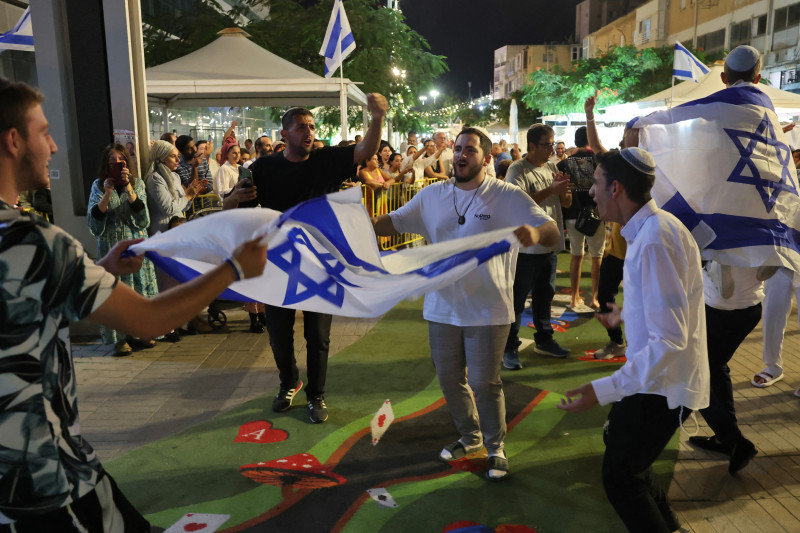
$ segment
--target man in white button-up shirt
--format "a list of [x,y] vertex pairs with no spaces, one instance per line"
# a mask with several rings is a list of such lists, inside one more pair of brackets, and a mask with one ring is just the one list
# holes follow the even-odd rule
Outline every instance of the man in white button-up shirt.
[[573,412],[583,411],[596,405],[613,403],[604,435],[606,446],[602,471],[603,482],[608,498],[629,531],[674,532],[681,526],[671,509],[665,493],[654,481],[651,466],[689,412],[709,405],[709,374],[702,276],[699,251],[693,237],[679,220],[656,206],[649,193],[654,179],[655,165],[652,156],[638,147],[601,154],[590,193],[596,202],[601,219],[624,224],[621,233],[628,243],[624,272],[625,311],[610,303],[611,313],[596,316],[605,327],[615,327],[624,319],[628,341],[627,363],[611,375],[567,392],[560,408]]

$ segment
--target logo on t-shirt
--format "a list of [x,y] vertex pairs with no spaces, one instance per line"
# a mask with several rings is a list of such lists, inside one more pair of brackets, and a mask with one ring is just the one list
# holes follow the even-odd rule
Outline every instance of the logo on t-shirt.
[[490,219],[491,217],[491,215],[487,214],[475,214],[474,217],[480,220],[485,221]]

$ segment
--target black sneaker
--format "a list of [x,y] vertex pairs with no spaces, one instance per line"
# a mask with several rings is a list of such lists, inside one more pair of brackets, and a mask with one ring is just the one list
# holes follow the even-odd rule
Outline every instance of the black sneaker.
[[315,424],[321,423],[327,420],[328,416],[328,410],[323,396],[316,396],[318,397],[308,399],[308,405],[310,421]]
[[562,347],[554,340],[550,339],[545,343],[535,344],[534,351],[537,353],[544,355],[549,355],[556,358],[565,358],[569,355],[570,351]]
[[519,358],[517,350],[511,351],[505,351],[503,357],[503,365],[506,369],[513,370],[518,370],[523,368]]
[[281,388],[277,396],[273,401],[272,408],[273,412],[285,412],[291,407],[293,398],[303,388],[303,382],[299,379],[297,384],[294,388],[286,389],[282,387]]
[[737,473],[745,467],[757,455],[757,451],[753,443],[744,437],[740,437],[733,449],[729,463],[729,473],[733,475]]

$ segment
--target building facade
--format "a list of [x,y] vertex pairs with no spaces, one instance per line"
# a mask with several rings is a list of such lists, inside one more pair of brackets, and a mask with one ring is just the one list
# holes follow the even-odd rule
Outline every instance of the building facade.
[[494,75],[493,98],[498,99],[506,98],[513,92],[520,89],[526,82],[526,56],[527,50],[530,45],[507,45],[495,50],[494,57]]

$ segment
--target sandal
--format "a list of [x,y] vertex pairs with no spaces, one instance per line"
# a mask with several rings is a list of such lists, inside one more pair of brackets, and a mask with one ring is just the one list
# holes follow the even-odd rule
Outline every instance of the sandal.
[[482,448],[482,444],[467,448],[459,441],[456,441],[444,447],[439,456],[439,459],[444,462],[448,462],[463,458],[467,455],[475,453]]
[[794,391],[794,395],[799,398],[800,398],[800,388],[799,388]]
[[132,355],[133,351],[131,347],[124,339],[115,343],[115,352],[113,355],[116,357],[122,357]]
[[508,465],[508,461],[506,457],[498,456],[490,456],[488,459],[488,468],[486,472],[486,478],[490,481],[500,481],[505,479],[509,476]]
[[[774,377],[770,374],[764,371],[757,373],[751,381],[751,383],[754,387],[761,388],[766,388],[783,379],[783,374],[781,374],[776,377]],[[765,381],[759,383],[755,378],[760,378]]]

